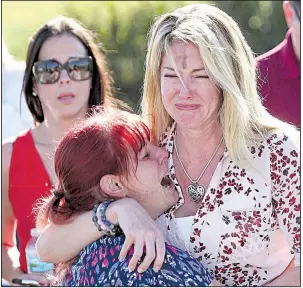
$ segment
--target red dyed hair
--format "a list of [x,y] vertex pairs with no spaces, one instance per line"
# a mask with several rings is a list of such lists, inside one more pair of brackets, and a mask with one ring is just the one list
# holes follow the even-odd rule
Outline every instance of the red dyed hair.
[[96,203],[109,198],[106,194],[102,192],[99,183],[101,178],[107,174],[119,175],[125,177],[129,176],[130,170],[130,155],[132,150],[136,156],[149,139],[150,133],[148,127],[144,124],[139,116],[131,113],[110,107],[105,109],[100,109],[89,118],[84,120],[66,134],[60,142],[55,152],[54,161],[55,170],[58,182],[55,190],[65,196],[59,201],[54,195],[42,200],[38,206],[37,226],[42,227],[46,225],[49,219],[53,224],[64,224],[72,217],[85,211],[91,210]]

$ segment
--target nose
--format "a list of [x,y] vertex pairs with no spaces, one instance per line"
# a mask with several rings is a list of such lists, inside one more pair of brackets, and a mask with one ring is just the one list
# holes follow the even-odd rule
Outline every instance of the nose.
[[169,152],[164,149],[165,148],[157,147],[157,159],[160,165],[164,163],[163,162],[167,161],[167,160],[169,156]]
[[181,99],[188,99],[192,98],[192,96],[190,92],[190,89],[187,88],[188,84],[185,84],[184,81],[184,79],[182,84],[181,82],[181,86],[179,95]]
[[69,83],[70,81],[69,75],[68,74],[66,70],[67,69],[62,69],[60,75],[60,80],[59,78],[60,84],[66,83]]

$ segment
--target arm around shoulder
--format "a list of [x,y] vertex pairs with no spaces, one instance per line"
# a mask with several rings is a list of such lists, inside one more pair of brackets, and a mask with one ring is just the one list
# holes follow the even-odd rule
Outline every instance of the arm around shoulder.
[[51,223],[43,229],[37,241],[36,246],[37,251],[41,260],[47,262],[58,263],[67,261],[77,256],[82,249],[89,244],[104,236],[104,232],[99,232],[96,228],[91,218],[92,217],[91,210],[75,217],[70,223],[62,225],[58,225]]
[[[96,228],[92,220],[92,210],[75,217],[72,221],[63,225],[57,225],[50,222],[41,232],[36,244],[37,251],[41,260],[46,262],[59,263],[67,261],[77,256],[83,248],[106,234],[102,230],[101,232]],[[119,203],[124,200],[120,200],[113,202],[107,210],[106,215],[107,219],[113,224],[117,224],[117,218],[116,214],[120,207]]]
[[2,277],[9,281],[17,275],[22,273],[19,267],[19,253],[17,249],[15,241],[16,225],[16,220],[13,212],[13,208],[9,199],[9,174],[12,151],[13,146],[11,142],[7,142],[2,145],[2,196],[1,194],[2,202],[1,206],[2,226],[1,230],[2,234],[2,255],[3,259],[2,264]]

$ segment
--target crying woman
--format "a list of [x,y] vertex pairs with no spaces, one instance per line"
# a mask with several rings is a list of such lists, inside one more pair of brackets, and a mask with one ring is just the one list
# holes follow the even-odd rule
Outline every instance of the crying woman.
[[[162,148],[152,145],[149,141],[150,131],[137,115],[111,108],[97,114],[85,120],[66,134],[57,147],[54,159],[55,170],[58,184],[51,197],[44,199],[37,220],[40,227],[47,224],[48,220],[55,224],[60,224],[64,230],[64,225],[71,221],[73,217],[93,209],[92,220],[100,233],[100,239],[83,248],[77,257],[68,262],[58,264],[53,284],[67,286],[208,286],[211,281],[211,277],[201,264],[185,252],[166,243],[166,251],[165,258],[161,271],[156,271],[151,267],[142,273],[135,271],[129,271],[128,265],[134,253],[133,247],[125,259],[119,261],[119,254],[123,246],[125,239],[123,232],[116,223],[121,223],[123,217],[119,213],[123,204],[127,210],[129,201],[137,201],[154,220],[178,201],[178,194],[171,180],[168,176],[168,152]],[[115,210],[115,200],[119,200],[120,209]],[[86,231],[78,231],[85,235]]]

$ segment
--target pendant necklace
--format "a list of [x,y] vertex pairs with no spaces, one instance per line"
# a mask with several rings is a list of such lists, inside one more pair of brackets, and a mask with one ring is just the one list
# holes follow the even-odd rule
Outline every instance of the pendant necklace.
[[223,141],[223,135],[218,145],[215,150],[210,159],[202,171],[197,180],[193,180],[189,175],[186,170],[183,164],[179,155],[178,150],[176,143],[176,136],[175,134],[174,140],[174,144],[177,157],[180,164],[185,174],[192,183],[187,187],[186,191],[191,200],[196,203],[200,201],[203,197],[206,191],[203,185],[198,184],[199,181],[211,162],[216,154]]

